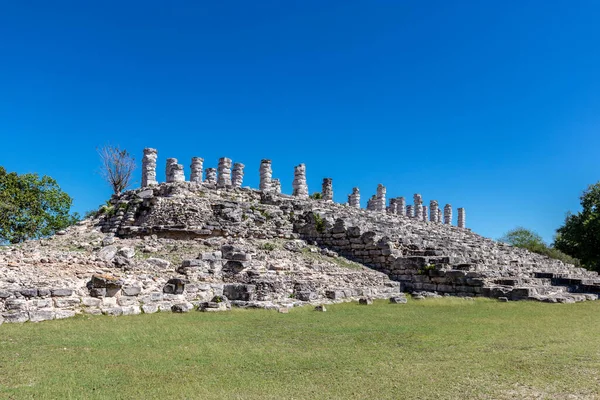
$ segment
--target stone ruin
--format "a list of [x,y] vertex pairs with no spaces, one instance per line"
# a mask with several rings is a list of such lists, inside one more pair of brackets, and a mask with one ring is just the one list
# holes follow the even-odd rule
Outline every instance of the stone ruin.
[[[386,201],[387,189],[380,183],[364,210],[360,206],[360,189],[355,187],[344,205],[333,201],[333,179],[323,179],[321,200],[309,198],[304,163],[294,167],[293,195],[282,194],[279,180],[272,178],[272,162],[266,159],[259,162],[260,186],[258,190],[242,187],[244,164],[225,158],[219,159],[218,168],[203,168],[204,159],[196,157],[191,160],[190,182],[186,181],[182,165],[174,157],[166,160],[166,183],[156,181],[157,150],[145,148],[142,163],[142,187],[111,197],[109,209],[53,238],[27,243],[0,253],[0,322],[38,321],[69,317],[81,312],[114,315],[149,313],[160,311],[186,312],[194,308],[203,311],[223,311],[232,306],[273,308],[354,300],[360,298],[393,298],[395,303],[405,302],[402,292],[412,293],[414,297],[448,295],[468,298],[481,296],[510,300],[524,299],[565,303],[597,299],[600,292],[600,278],[597,273],[485,238],[467,229],[465,208],[457,208],[457,225],[452,225],[453,207],[447,203],[441,211],[436,200],[431,200],[427,209],[420,194],[413,195],[413,204],[407,205],[404,197],[393,197]],[[187,246],[197,249],[175,264],[157,256],[134,258],[137,251],[157,253],[159,247],[174,249]],[[82,245],[85,253],[62,252],[52,249],[51,242],[63,240]],[[94,237],[93,243],[82,243],[80,237]],[[352,262],[357,268],[341,267]],[[79,269],[66,276],[75,265]]]

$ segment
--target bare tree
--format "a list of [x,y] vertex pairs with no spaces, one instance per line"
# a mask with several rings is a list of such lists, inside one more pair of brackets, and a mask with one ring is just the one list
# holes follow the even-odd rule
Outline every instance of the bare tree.
[[136,167],[135,159],[125,150],[121,149],[117,146],[106,145],[97,149],[101,160],[101,175],[109,184],[112,188],[115,194],[119,194],[131,184],[132,174]]

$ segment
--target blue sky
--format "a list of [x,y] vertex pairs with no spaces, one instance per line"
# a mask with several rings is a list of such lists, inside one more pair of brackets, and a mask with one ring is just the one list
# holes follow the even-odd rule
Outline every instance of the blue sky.
[[305,162],[310,193],[320,189],[322,177],[333,177],[335,200],[344,203],[353,186],[360,187],[364,204],[380,182],[388,187],[388,197],[421,193],[426,203],[433,199],[467,209],[467,226],[484,236],[496,238],[517,225],[536,230],[549,242],[568,210],[578,211],[580,192],[600,179],[600,3],[596,1],[277,1],[167,2],[139,1],[67,2],[59,1],[0,2],[0,164],[10,171],[50,174],[74,200],[74,210],[82,212],[98,207],[111,193],[98,174],[97,146],[112,144],[126,148],[140,161],[144,146],[159,149],[159,179],[163,181],[165,158],[176,157],[188,168],[192,156],[203,156],[206,167],[216,167],[218,158],[226,156],[246,164],[245,184],[257,188],[260,159],[272,158],[275,177],[281,178],[284,192],[290,193],[294,165]]

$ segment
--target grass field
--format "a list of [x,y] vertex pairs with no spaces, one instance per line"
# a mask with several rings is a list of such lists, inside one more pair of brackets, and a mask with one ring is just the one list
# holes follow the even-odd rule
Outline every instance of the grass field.
[[25,398],[200,399],[333,399],[351,398],[370,399],[600,399],[600,301],[576,304],[502,303],[485,299],[474,301],[445,298],[413,301],[406,305],[392,305],[382,301],[368,307],[351,303],[329,306],[326,313],[314,312],[308,307],[291,310],[289,314],[260,310],[234,310],[228,313],[159,314],[124,317],[83,316],[72,319],[32,324],[0,326],[0,398],[17,399]]

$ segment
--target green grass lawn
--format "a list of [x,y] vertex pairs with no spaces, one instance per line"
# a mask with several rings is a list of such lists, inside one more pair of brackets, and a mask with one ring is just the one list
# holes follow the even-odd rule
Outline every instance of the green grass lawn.
[[474,301],[444,298],[413,301],[406,305],[392,305],[382,301],[368,307],[352,303],[329,306],[326,313],[315,312],[308,307],[291,310],[289,314],[260,310],[234,310],[228,313],[155,314],[125,317],[84,316],[66,320],[0,326],[0,398],[19,398],[208,399],[226,398],[243,399],[344,399],[348,398],[391,399],[600,399],[600,302],[573,304],[548,304],[529,302],[502,303],[485,299]]

